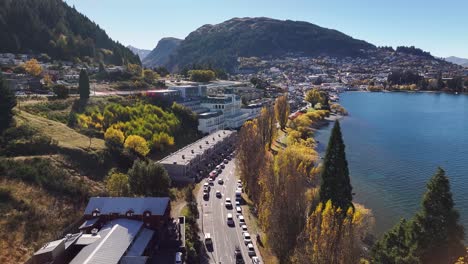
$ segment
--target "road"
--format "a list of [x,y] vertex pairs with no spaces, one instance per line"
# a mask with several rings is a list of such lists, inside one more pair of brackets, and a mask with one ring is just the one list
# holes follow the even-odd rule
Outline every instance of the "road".
[[[207,249],[210,259],[210,263],[235,263],[234,252],[235,247],[240,246],[245,263],[251,263],[251,259],[248,255],[247,248],[243,240],[242,233],[237,216],[235,208],[235,191],[237,187],[237,179],[235,173],[235,159],[231,159],[220,175],[216,179],[214,184],[211,188],[209,200],[203,200],[203,188],[200,188],[197,198],[200,213],[199,224],[201,228],[201,236],[203,240],[206,233],[210,233],[213,241],[213,247],[211,251]],[[234,219],[235,225],[231,227],[227,225],[227,214],[232,213]],[[225,200],[228,196],[234,204],[232,209],[225,208]],[[215,192],[219,190],[222,194],[221,198],[216,197]],[[260,258],[259,252],[255,242],[253,240],[257,255]],[[224,179],[224,184],[217,184],[220,178]],[[248,210],[248,206],[242,205],[242,210]],[[252,234],[252,240],[256,239]],[[200,183],[203,184],[205,180]]]

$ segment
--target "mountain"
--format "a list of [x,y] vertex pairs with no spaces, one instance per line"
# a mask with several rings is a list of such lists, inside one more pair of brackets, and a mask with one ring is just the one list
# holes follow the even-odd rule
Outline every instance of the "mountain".
[[445,60],[450,62],[456,64],[466,67],[468,67],[468,59],[456,57],[454,56],[449,57],[445,58]]
[[322,55],[343,56],[357,56],[361,54],[362,50],[375,49],[375,46],[364,41],[355,39],[338,31],[321,27],[307,22],[273,19],[262,17],[258,18],[234,18],[215,25],[204,25],[188,35],[181,43],[177,50],[171,57],[167,65],[171,70],[179,70],[193,64],[207,64],[231,71],[235,69],[238,57],[248,57],[252,56],[261,57],[271,56],[276,57],[292,54],[310,56]]
[[71,60],[100,61],[117,65],[121,65],[126,62],[135,63],[140,63],[140,59],[127,48],[111,39],[104,30],[74,8],[69,6],[61,0],[1,0],[0,5],[0,53],[10,52],[15,53],[45,53],[54,59]]
[[138,55],[141,61],[143,61],[143,60],[151,51],[152,50],[139,49],[130,45],[128,45],[127,48],[131,50],[134,54]]
[[166,65],[168,62],[170,57],[183,40],[175,38],[167,37],[169,38],[164,38],[160,40],[155,48],[147,55],[143,61],[143,65],[146,67],[156,67]]

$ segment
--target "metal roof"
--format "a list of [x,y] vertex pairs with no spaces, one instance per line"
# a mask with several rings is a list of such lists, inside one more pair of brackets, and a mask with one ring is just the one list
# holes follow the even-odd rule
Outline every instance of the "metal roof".
[[138,198],[130,197],[92,197],[89,201],[84,214],[87,215],[91,215],[94,210],[99,210],[100,214],[105,214],[118,213],[123,215],[130,211],[137,215],[142,215],[146,211],[150,211],[152,215],[158,215],[163,216],[169,204],[169,197],[142,197]]
[[92,218],[94,219],[87,220],[84,222],[83,223],[79,228],[80,229],[82,229],[90,227],[94,225],[98,220],[98,218]]
[[138,236],[130,248],[127,252],[126,256],[139,256],[143,255],[144,251],[151,240],[154,234],[154,231],[146,228],[143,228]]
[[83,248],[69,264],[118,264],[120,260],[137,235],[143,225],[142,221],[138,221],[126,219],[119,219],[109,222],[98,234],[102,237],[94,243]]
[[146,264],[148,259],[148,257],[146,256],[125,256],[121,258],[120,264]]

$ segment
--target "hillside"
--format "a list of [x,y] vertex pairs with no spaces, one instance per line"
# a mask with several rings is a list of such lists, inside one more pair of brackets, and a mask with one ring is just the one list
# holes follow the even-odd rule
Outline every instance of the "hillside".
[[171,58],[167,65],[171,69],[179,70],[194,63],[199,64],[211,64],[232,71],[237,64],[237,57],[249,57],[282,56],[288,54],[311,56],[321,55],[342,56],[357,56],[361,54],[361,50],[375,49],[375,46],[364,41],[355,39],[338,31],[325,28],[306,22],[265,18],[234,18],[215,25],[204,25],[188,35]]
[[468,59],[456,57],[454,56],[449,57],[445,58],[446,61],[456,64],[466,67],[468,67]]
[[141,61],[143,61],[143,60],[151,51],[152,50],[141,49],[134,47],[130,45],[128,45],[127,48],[131,50],[134,54],[138,55]]
[[164,38],[159,41],[157,45],[146,57],[143,61],[143,65],[146,67],[155,67],[162,66],[168,63],[170,57],[183,40],[175,38]]
[[119,43],[112,40],[103,29],[73,8],[69,6],[61,0],[1,0],[0,6],[0,53],[45,53],[54,59],[71,60],[78,59],[88,61],[101,61],[121,66],[124,62],[140,63],[139,58],[128,49]]

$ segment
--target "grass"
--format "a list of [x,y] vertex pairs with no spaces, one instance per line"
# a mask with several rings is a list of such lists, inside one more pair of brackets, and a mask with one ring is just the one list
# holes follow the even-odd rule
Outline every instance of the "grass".
[[90,147],[90,139],[65,125],[59,122],[48,119],[40,116],[34,115],[24,111],[17,111],[15,118],[18,123],[25,123],[38,130],[42,134],[50,136],[53,140],[57,141],[60,147],[75,149],[89,150],[89,149],[97,151],[102,150],[105,148],[104,140],[96,138],[92,138]]
[[73,99],[67,99],[65,100],[54,100],[32,103],[27,103],[19,106],[20,108],[32,114],[36,115],[52,120],[65,124],[67,123],[69,114],[71,110],[73,103]]

